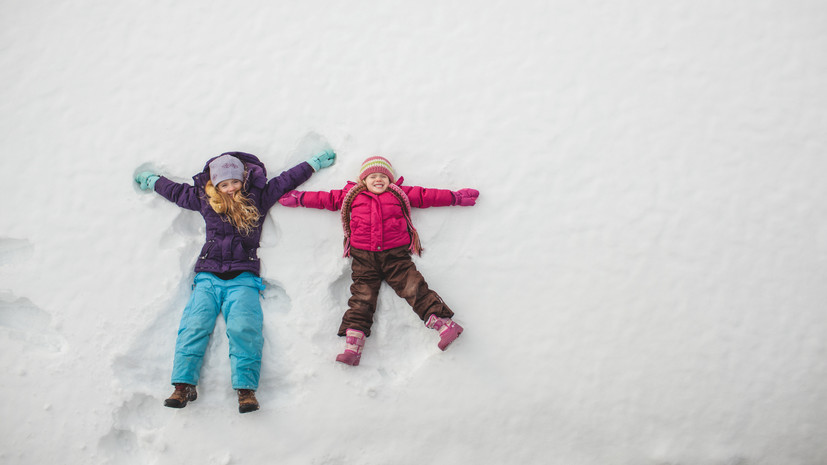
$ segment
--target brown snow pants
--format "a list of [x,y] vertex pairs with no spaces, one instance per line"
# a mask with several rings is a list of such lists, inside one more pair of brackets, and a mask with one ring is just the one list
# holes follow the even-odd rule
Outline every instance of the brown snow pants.
[[417,270],[407,247],[403,246],[380,252],[373,252],[355,249],[351,249],[352,263],[352,274],[351,297],[348,302],[349,307],[344,314],[338,335],[343,337],[347,329],[361,330],[369,337],[380,287],[383,280],[401,297],[407,301],[422,321],[426,321],[432,315],[439,317],[452,317],[453,313],[437,293],[429,288],[421,273]]

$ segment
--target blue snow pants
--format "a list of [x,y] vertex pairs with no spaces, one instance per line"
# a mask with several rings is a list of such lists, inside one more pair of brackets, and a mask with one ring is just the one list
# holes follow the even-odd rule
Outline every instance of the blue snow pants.
[[263,341],[262,329],[263,319],[259,293],[265,288],[260,277],[246,271],[234,279],[225,281],[210,273],[201,272],[196,275],[192,294],[181,318],[176,344],[172,376],[172,383],[198,384],[203,358],[211,335],[214,329],[217,317],[221,312],[226,323],[226,333],[229,340],[229,352],[232,374],[232,385],[234,389],[247,389],[256,390],[259,382]]

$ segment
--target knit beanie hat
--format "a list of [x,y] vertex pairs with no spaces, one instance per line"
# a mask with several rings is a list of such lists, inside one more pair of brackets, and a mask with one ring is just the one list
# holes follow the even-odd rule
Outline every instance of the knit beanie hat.
[[237,179],[243,181],[244,171],[244,164],[237,158],[229,154],[225,154],[218,157],[209,163],[210,174],[210,178],[214,186],[218,186],[219,183],[229,179]]
[[382,157],[377,156],[366,159],[361,166],[358,178],[363,181],[369,174],[376,173],[382,173],[389,177],[391,183],[395,182],[395,178],[392,165],[388,160]]

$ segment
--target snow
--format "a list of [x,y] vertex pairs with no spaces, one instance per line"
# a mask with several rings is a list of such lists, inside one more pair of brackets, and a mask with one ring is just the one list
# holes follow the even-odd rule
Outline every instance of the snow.
[[[119,2],[26,0],[0,4],[0,170],[4,197],[0,234],[0,464],[315,464],[814,465],[827,463],[827,341],[827,204],[827,114],[827,6],[819,2],[767,0],[724,2],[569,1],[206,2]],[[341,232],[336,213],[274,206],[265,228],[262,249],[266,340],[258,412],[238,415],[221,319],[210,344],[196,402],[181,410],[165,408],[177,323],[188,296],[204,228],[200,216],[136,188],[131,176],[144,167],[185,182],[212,156],[233,149],[257,154],[273,176],[328,145],[338,152],[338,162],[301,186],[306,190],[340,189],[367,156],[386,155],[410,185],[482,191],[476,207],[416,210],[413,217],[426,251],[415,263],[467,330],[445,353],[436,349],[437,338],[390,289],[382,289],[377,320],[359,368],[333,362],[344,342],[335,335],[349,292],[349,264],[341,255]]]

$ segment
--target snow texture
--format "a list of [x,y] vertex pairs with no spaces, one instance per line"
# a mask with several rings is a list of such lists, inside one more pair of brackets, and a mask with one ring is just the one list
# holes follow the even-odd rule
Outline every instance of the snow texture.
[[[672,1],[608,0],[492,1],[174,1],[11,0],[0,3],[0,137],[3,202],[0,230],[0,464],[302,464],[819,465],[827,463],[827,182],[827,3],[801,0]],[[212,156],[232,149],[257,154],[273,176],[329,145],[340,159],[302,186],[309,191],[341,188],[367,156],[386,155],[411,185],[482,191],[477,207],[416,210],[413,215],[426,251],[415,263],[467,330],[445,353],[436,349],[437,338],[390,289],[383,288],[375,327],[358,368],[333,362],[344,342],[335,335],[349,292],[349,264],[341,255],[341,232],[337,213],[275,206],[265,226],[262,248],[266,337],[259,412],[239,416],[229,380],[228,346],[221,319],[209,346],[198,400],[182,410],[165,408],[176,330],[193,278],[192,268],[204,235],[201,217],[136,188],[132,174],[146,168],[185,182]]]

